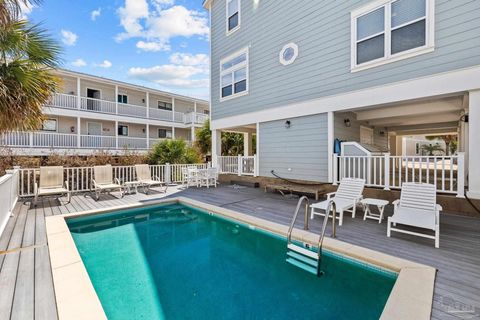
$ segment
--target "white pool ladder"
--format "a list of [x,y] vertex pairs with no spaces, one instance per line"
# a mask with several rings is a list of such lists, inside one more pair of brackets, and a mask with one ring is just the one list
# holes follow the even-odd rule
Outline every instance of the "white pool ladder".
[[309,230],[308,221],[308,214],[309,200],[306,196],[302,196],[299,200],[287,234],[287,262],[306,271],[316,275],[319,277],[324,274],[321,270],[321,265],[323,241],[329,216],[331,215],[329,213],[332,209],[332,237],[336,237],[336,227],[335,223],[336,213],[336,206],[333,200],[328,203],[327,208],[319,238],[316,252],[304,247],[294,244],[291,239],[294,225],[301,207],[302,202],[306,200],[305,207],[304,226],[304,230]]

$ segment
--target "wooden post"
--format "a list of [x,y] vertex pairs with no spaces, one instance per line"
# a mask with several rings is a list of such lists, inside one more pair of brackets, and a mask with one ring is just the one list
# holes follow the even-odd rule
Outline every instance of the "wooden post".
[[384,158],[384,183],[385,185],[384,190],[390,190],[390,153],[385,153]]
[[333,185],[338,185],[338,167],[337,169],[338,163],[338,155],[339,154],[335,153],[333,155],[332,173],[333,181]]
[[238,177],[239,176],[243,175],[242,174],[243,169],[242,168],[243,165],[242,160],[242,155],[238,155],[237,164]]
[[[457,167],[457,197],[460,198],[465,198],[465,153],[463,152],[459,152],[458,154]],[[452,160],[450,165],[454,165]],[[454,181],[450,181],[451,184]]]

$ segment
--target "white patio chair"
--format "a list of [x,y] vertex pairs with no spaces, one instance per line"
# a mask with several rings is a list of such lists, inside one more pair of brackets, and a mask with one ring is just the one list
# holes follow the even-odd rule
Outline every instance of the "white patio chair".
[[138,164],[140,165],[135,165],[135,168],[137,179],[138,184],[142,186],[144,189],[144,193],[148,194],[150,187],[157,185],[158,186],[163,186],[163,189],[160,191],[166,193],[168,186],[162,181],[157,177],[152,177],[149,165],[147,164]]
[[[346,211],[352,213],[352,218],[355,218],[357,204],[359,204],[363,197],[362,194],[364,189],[365,181],[364,179],[352,178],[343,178],[336,192],[327,193],[327,200],[317,203],[311,205],[311,219],[313,219],[315,215],[320,215],[324,216],[328,205],[329,201],[333,200],[336,206],[336,210],[338,213],[337,219],[339,219],[339,225],[343,225],[343,213]],[[322,210],[323,212],[319,212],[315,210]]]
[[187,189],[191,186],[199,187],[200,183],[200,176],[199,172],[197,168],[193,166],[191,166],[186,168],[182,168],[183,180],[183,184]]
[[64,170],[63,166],[49,166],[45,167],[40,167],[40,175],[38,185],[35,181],[34,188],[34,206],[37,206],[38,197],[42,196],[46,196],[59,195],[67,194],[68,202],[69,203],[71,199],[71,193],[68,187],[68,182],[64,180]]
[[[390,237],[392,231],[423,237],[435,240],[435,247],[439,249],[440,225],[440,211],[442,211],[442,207],[436,203],[436,188],[434,184],[418,183],[403,183],[402,186],[400,199],[393,202],[394,206],[394,215],[388,218],[387,232],[387,236]],[[434,231],[435,235],[433,235],[396,228],[396,224],[411,226]]]
[[113,179],[112,165],[105,165],[103,166],[94,166],[94,178],[92,181],[92,187],[95,193],[96,199],[98,201],[101,192],[109,192],[116,189],[119,189],[122,199],[124,195],[123,188],[118,178]]
[[206,168],[208,169],[203,169],[199,170],[199,175],[198,177],[200,186],[206,186],[208,189],[211,185],[212,186],[216,187],[218,182],[218,172],[217,168]]

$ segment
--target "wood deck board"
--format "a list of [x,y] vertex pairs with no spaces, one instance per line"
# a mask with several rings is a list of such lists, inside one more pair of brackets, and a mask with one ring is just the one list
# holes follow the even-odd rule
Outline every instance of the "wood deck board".
[[[37,207],[31,207],[30,203],[17,205],[14,217],[10,218],[5,230],[0,239],[0,250],[11,249],[22,247],[21,251],[0,255],[0,319],[56,319],[57,315],[45,226],[45,216],[54,215],[139,202],[165,196],[159,193],[148,195],[141,193],[127,195],[123,198],[118,198],[118,192],[111,195],[103,193],[98,202],[88,194],[75,195],[70,203],[65,205],[67,199],[63,197],[59,200],[52,198],[40,201]],[[337,239],[436,267],[438,269],[432,314],[432,319],[459,319],[459,316],[448,311],[448,307],[463,305],[480,313],[480,302],[478,298],[480,291],[480,218],[465,217],[443,214],[441,220],[441,249],[435,249],[431,240],[395,233],[392,238],[386,238],[386,223],[379,224],[371,220],[363,221],[363,212],[359,210],[355,219],[347,214],[344,219],[344,225],[337,228]],[[201,189],[191,188],[176,194],[280,223],[288,225],[296,205],[297,198],[285,198],[277,194],[263,193],[263,189],[220,187],[209,189]],[[320,230],[321,217],[310,221],[310,228],[314,233]],[[303,227],[302,216],[295,226]],[[391,214],[391,208],[387,208],[387,216]],[[24,249],[34,244],[36,248]]]

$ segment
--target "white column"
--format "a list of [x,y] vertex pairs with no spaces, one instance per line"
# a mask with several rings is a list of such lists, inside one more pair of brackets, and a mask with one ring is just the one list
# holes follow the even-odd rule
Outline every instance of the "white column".
[[146,140],[147,149],[151,148],[150,147],[150,143],[149,138],[150,137],[149,130],[149,125],[147,122],[146,127],[146,136],[147,142]]
[[468,131],[469,137],[468,141],[469,145],[468,150],[469,154],[468,155],[468,189],[467,196],[476,199],[480,199],[480,149],[478,146],[478,139],[480,136],[480,90],[478,90],[469,92],[469,110]]
[[246,156],[252,156],[252,134],[250,133],[243,133],[244,154]]
[[212,143],[211,142],[212,149],[212,153],[211,151],[212,157],[212,166],[214,167],[218,167],[218,156],[221,156],[222,153],[221,148],[221,131],[219,130],[212,130],[212,137],[211,135]]
[[192,122],[192,125],[194,125],[198,122],[196,121],[197,119],[197,103],[195,100],[194,105],[194,110]]
[[[172,121],[174,124],[175,120],[175,99],[176,98],[172,97]],[[172,126],[172,139],[175,139],[175,126]]]
[[77,134],[77,147],[80,148],[81,146],[81,118],[79,117],[77,117],[77,130],[76,128]]
[[81,81],[79,77],[77,77],[77,109],[80,109],[81,107]]
[[334,157],[333,159],[334,149],[334,113],[332,112],[328,112],[327,115],[327,149],[328,147],[327,154],[328,176],[328,180],[329,184],[334,182],[333,175],[333,165]]
[[148,119],[149,117],[149,92],[146,92],[146,115]]
[[118,114],[118,93],[119,95],[118,85],[115,85],[115,113]]
[[260,152],[260,123],[257,123],[256,126],[256,141],[255,168],[255,175],[258,176],[260,175]]
[[118,149],[119,144],[118,129],[118,121],[115,121],[115,129],[114,127],[115,133],[115,144],[117,151]]
[[191,128],[191,141],[194,142],[196,138],[195,133],[195,128],[193,125]]

